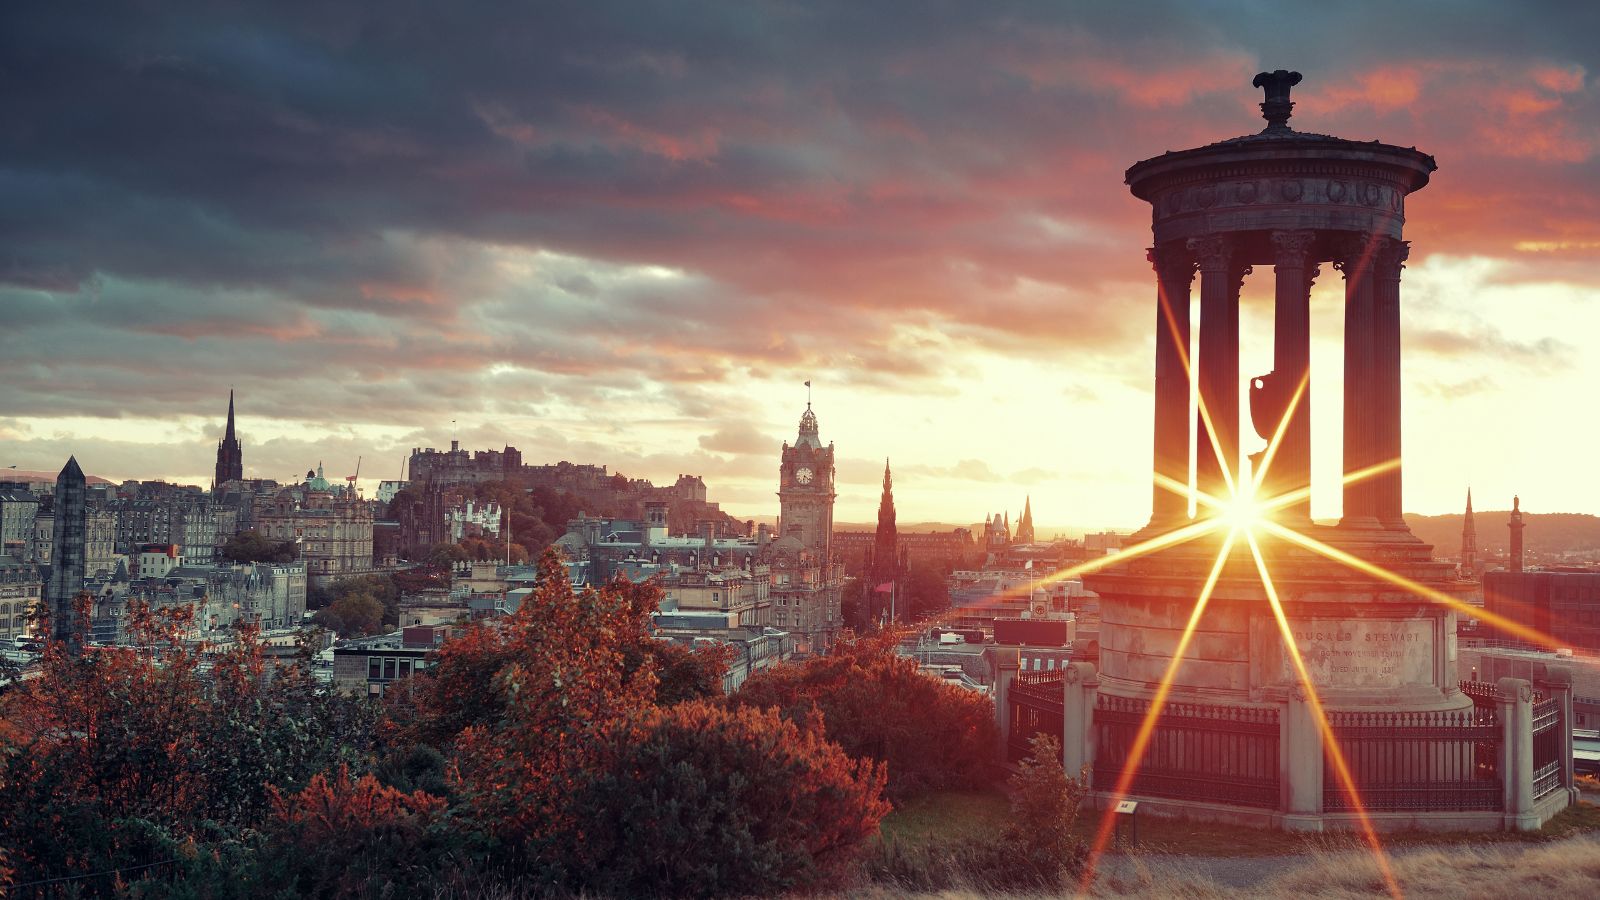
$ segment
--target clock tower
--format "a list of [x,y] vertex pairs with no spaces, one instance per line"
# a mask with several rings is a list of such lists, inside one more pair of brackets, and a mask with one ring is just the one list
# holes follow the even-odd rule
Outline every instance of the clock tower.
[[794,445],[783,444],[780,471],[780,536],[794,535],[818,561],[830,560],[834,501],[836,496],[834,478],[834,449],[831,442],[825,449],[820,442],[817,420],[809,402],[800,420],[797,440]]

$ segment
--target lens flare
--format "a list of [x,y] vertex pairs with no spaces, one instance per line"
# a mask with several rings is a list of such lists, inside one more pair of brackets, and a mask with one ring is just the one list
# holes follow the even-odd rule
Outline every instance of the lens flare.
[[1377,865],[1392,896],[1399,899],[1402,895],[1378,835],[1368,815],[1353,776],[1321,703],[1320,697],[1296,643],[1257,539],[1253,532],[1246,532],[1246,537],[1263,587],[1288,654],[1322,736],[1324,754],[1333,766],[1357,816],[1364,837],[1374,853]]

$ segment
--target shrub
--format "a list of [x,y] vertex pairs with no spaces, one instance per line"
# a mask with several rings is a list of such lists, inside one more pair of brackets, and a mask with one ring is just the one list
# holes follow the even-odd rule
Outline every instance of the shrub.
[[407,793],[383,785],[370,774],[353,780],[345,766],[333,776],[315,775],[303,790],[290,794],[270,788],[273,810],[266,829],[268,851],[263,866],[263,882],[296,896],[354,897],[413,890],[432,881],[446,846],[438,824],[447,804],[444,800],[422,792]]
[[1043,733],[1033,738],[1031,756],[1019,764],[1019,769],[1008,781],[1011,809],[1008,825],[996,835],[977,839],[946,839],[922,845],[885,841],[863,867],[863,878],[909,891],[934,892],[961,888],[981,893],[1041,891],[1051,894],[1066,888],[1082,870],[1087,854],[1085,845],[1071,835],[1086,788],[1077,780],[1067,777],[1060,762],[1060,743]]
[[575,799],[574,819],[584,823],[581,839],[570,850],[582,867],[576,874],[582,888],[618,896],[716,896],[762,894],[819,887],[839,875],[890,807],[881,797],[884,781],[881,765],[850,758],[815,730],[805,730],[769,711],[750,708],[732,710],[702,700],[648,712],[613,734],[611,764],[588,780]]
[[886,763],[890,797],[903,797],[927,790],[983,786],[997,777],[996,750],[998,740],[991,701],[981,695],[920,673],[916,661],[894,654],[892,636],[838,645],[832,655],[810,659],[798,665],[772,667],[751,677],[731,699],[737,705],[772,707],[793,721],[802,722],[820,712],[828,736],[852,756],[871,758]]

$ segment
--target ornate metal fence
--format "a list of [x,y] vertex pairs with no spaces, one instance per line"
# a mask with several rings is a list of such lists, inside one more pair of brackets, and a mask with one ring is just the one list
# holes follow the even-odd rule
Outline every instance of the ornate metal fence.
[[1536,800],[1542,798],[1562,785],[1564,734],[1560,699],[1552,698],[1535,703],[1532,710],[1533,778],[1533,795]]
[[[1370,811],[1491,810],[1503,807],[1502,779],[1498,768],[1502,732],[1495,705],[1486,703],[1469,710],[1440,712],[1329,712],[1328,720],[1357,788],[1363,806]],[[1323,809],[1330,812],[1347,811],[1354,808],[1342,779],[1329,758],[1324,767]]]
[[1017,761],[1029,755],[1031,737],[1040,732],[1049,734],[1061,742],[1063,735],[1063,688],[1062,671],[1018,673],[1010,689],[1010,735],[1007,748],[1009,761]]
[[[1279,718],[1278,709],[1172,703],[1161,711],[1130,788],[1130,794],[1276,809],[1280,800]],[[1099,695],[1093,722],[1097,737],[1093,780],[1097,791],[1114,791],[1149,709],[1149,701]]]

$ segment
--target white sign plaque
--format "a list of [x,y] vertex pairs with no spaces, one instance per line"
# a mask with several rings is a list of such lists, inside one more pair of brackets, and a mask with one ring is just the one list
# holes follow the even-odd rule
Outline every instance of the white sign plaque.
[[[1291,622],[1291,632],[1314,682],[1319,687],[1359,688],[1363,687],[1386,688],[1407,685],[1432,685],[1434,665],[1434,622],[1427,620],[1312,619]],[[1292,682],[1296,678],[1288,652],[1283,652],[1283,677]]]

